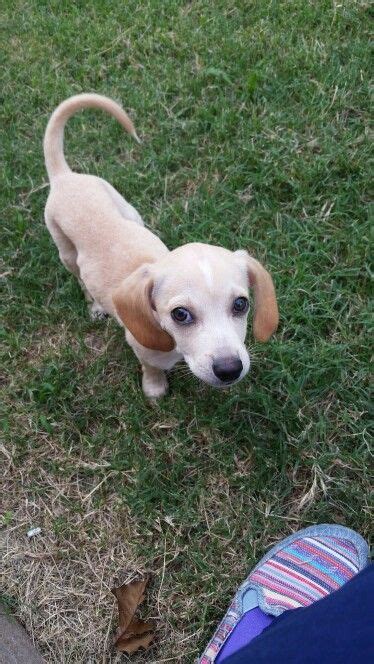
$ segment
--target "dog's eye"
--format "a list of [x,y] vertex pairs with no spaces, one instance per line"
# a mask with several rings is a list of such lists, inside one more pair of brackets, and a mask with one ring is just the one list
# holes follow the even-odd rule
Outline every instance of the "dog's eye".
[[185,308],[181,307],[177,307],[171,311],[171,315],[174,320],[175,321],[180,324],[188,324],[192,322],[193,321],[193,317],[189,310]]
[[244,297],[239,297],[234,300],[233,307],[234,314],[235,313],[239,313],[237,314],[245,313],[248,311],[249,305],[248,299]]

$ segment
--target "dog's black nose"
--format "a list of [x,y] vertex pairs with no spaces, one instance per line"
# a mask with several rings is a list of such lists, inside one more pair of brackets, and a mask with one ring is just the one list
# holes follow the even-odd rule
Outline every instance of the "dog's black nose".
[[217,360],[213,362],[213,371],[216,376],[223,382],[227,382],[228,383],[233,381],[239,377],[242,371],[243,367],[242,361],[236,357],[228,357]]

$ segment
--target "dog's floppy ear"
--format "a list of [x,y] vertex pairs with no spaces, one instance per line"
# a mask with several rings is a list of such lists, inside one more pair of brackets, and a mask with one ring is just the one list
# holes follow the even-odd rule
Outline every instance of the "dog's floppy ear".
[[117,315],[124,325],[141,345],[149,349],[167,352],[173,350],[175,343],[171,336],[160,327],[154,315],[155,311],[152,307],[152,292],[154,285],[150,269],[144,265],[137,269],[126,278],[114,293],[112,298]]
[[278,327],[279,317],[278,308],[274,285],[270,275],[260,262],[248,254],[248,252],[241,250],[235,253],[245,259],[248,273],[249,285],[253,287],[254,293],[255,306],[253,326],[253,332],[256,339],[263,342],[268,340]]

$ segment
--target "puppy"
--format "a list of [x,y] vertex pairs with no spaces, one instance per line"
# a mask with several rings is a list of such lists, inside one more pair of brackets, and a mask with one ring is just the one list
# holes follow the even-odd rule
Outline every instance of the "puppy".
[[90,107],[101,109],[114,116],[129,133],[139,142],[133,123],[123,109],[111,99],[94,94],[81,94],[67,99],[53,113],[48,123],[44,140],[45,161],[51,187],[45,210],[46,225],[59,251],[60,258],[65,267],[77,277],[91,305],[93,315],[110,314],[125,328],[126,339],[141,363],[143,373],[142,384],[145,396],[157,399],[166,393],[168,384],[165,372],[183,358],[193,373],[203,381],[215,387],[229,386],[243,378],[249,370],[250,360],[244,344],[249,306],[248,288],[253,287],[255,305],[253,328],[255,339],[267,341],[278,326],[278,311],[274,287],[270,275],[258,261],[243,250],[233,252],[220,247],[199,243],[190,243],[170,251],[156,235],[146,228],[139,214],[111,185],[101,178],[72,172],[65,160],[63,149],[64,126],[67,120],[79,110]]

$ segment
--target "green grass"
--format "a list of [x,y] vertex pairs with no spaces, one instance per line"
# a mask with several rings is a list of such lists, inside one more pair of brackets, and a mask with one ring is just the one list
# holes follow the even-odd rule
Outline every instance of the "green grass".
[[[1,149],[5,166],[0,193],[2,216],[2,394],[7,476],[4,524],[11,534],[25,532],[29,517],[22,511],[26,498],[38,505],[37,520],[49,534],[49,545],[65,551],[60,570],[73,561],[84,578],[87,551],[114,547],[111,528],[124,537],[128,559],[115,558],[111,570],[147,568],[155,575],[147,605],[149,613],[157,618],[160,634],[152,650],[134,661],[192,661],[206,642],[242,577],[270,544],[299,527],[324,521],[343,523],[369,535],[369,423],[367,399],[369,368],[369,75],[369,3],[356,1],[254,0],[110,2],[20,1],[2,3]],[[142,396],[138,364],[116,323],[91,323],[79,285],[63,268],[43,222],[46,177],[41,146],[48,115],[67,95],[94,90],[121,101],[134,120],[143,145],[136,145],[109,116],[88,111],[69,121],[65,148],[69,163],[77,170],[98,174],[108,180],[137,208],[147,223],[171,248],[189,241],[211,242],[232,249],[247,248],[266,263],[275,280],[281,315],[279,331],[270,344],[253,346],[255,361],[250,376],[225,394],[201,385],[194,377],[172,373],[170,394],[154,408]],[[37,593],[35,589],[33,633],[51,661],[103,661],[103,642],[70,636],[69,653],[61,657],[61,639],[39,625]],[[18,614],[31,626],[25,590],[8,582],[4,591],[17,596]],[[66,478],[65,494],[56,493],[46,509],[41,502]],[[86,517],[90,509],[98,514],[111,505],[106,523]],[[110,626],[111,614],[100,617],[103,635]],[[86,625],[97,617],[94,605],[85,615]],[[16,556],[12,574],[22,576],[22,565]],[[69,610],[62,631],[69,636]],[[80,485],[83,493],[72,496],[72,487]],[[68,609],[73,610],[75,599],[66,597]],[[83,499],[104,479],[91,498]]]

